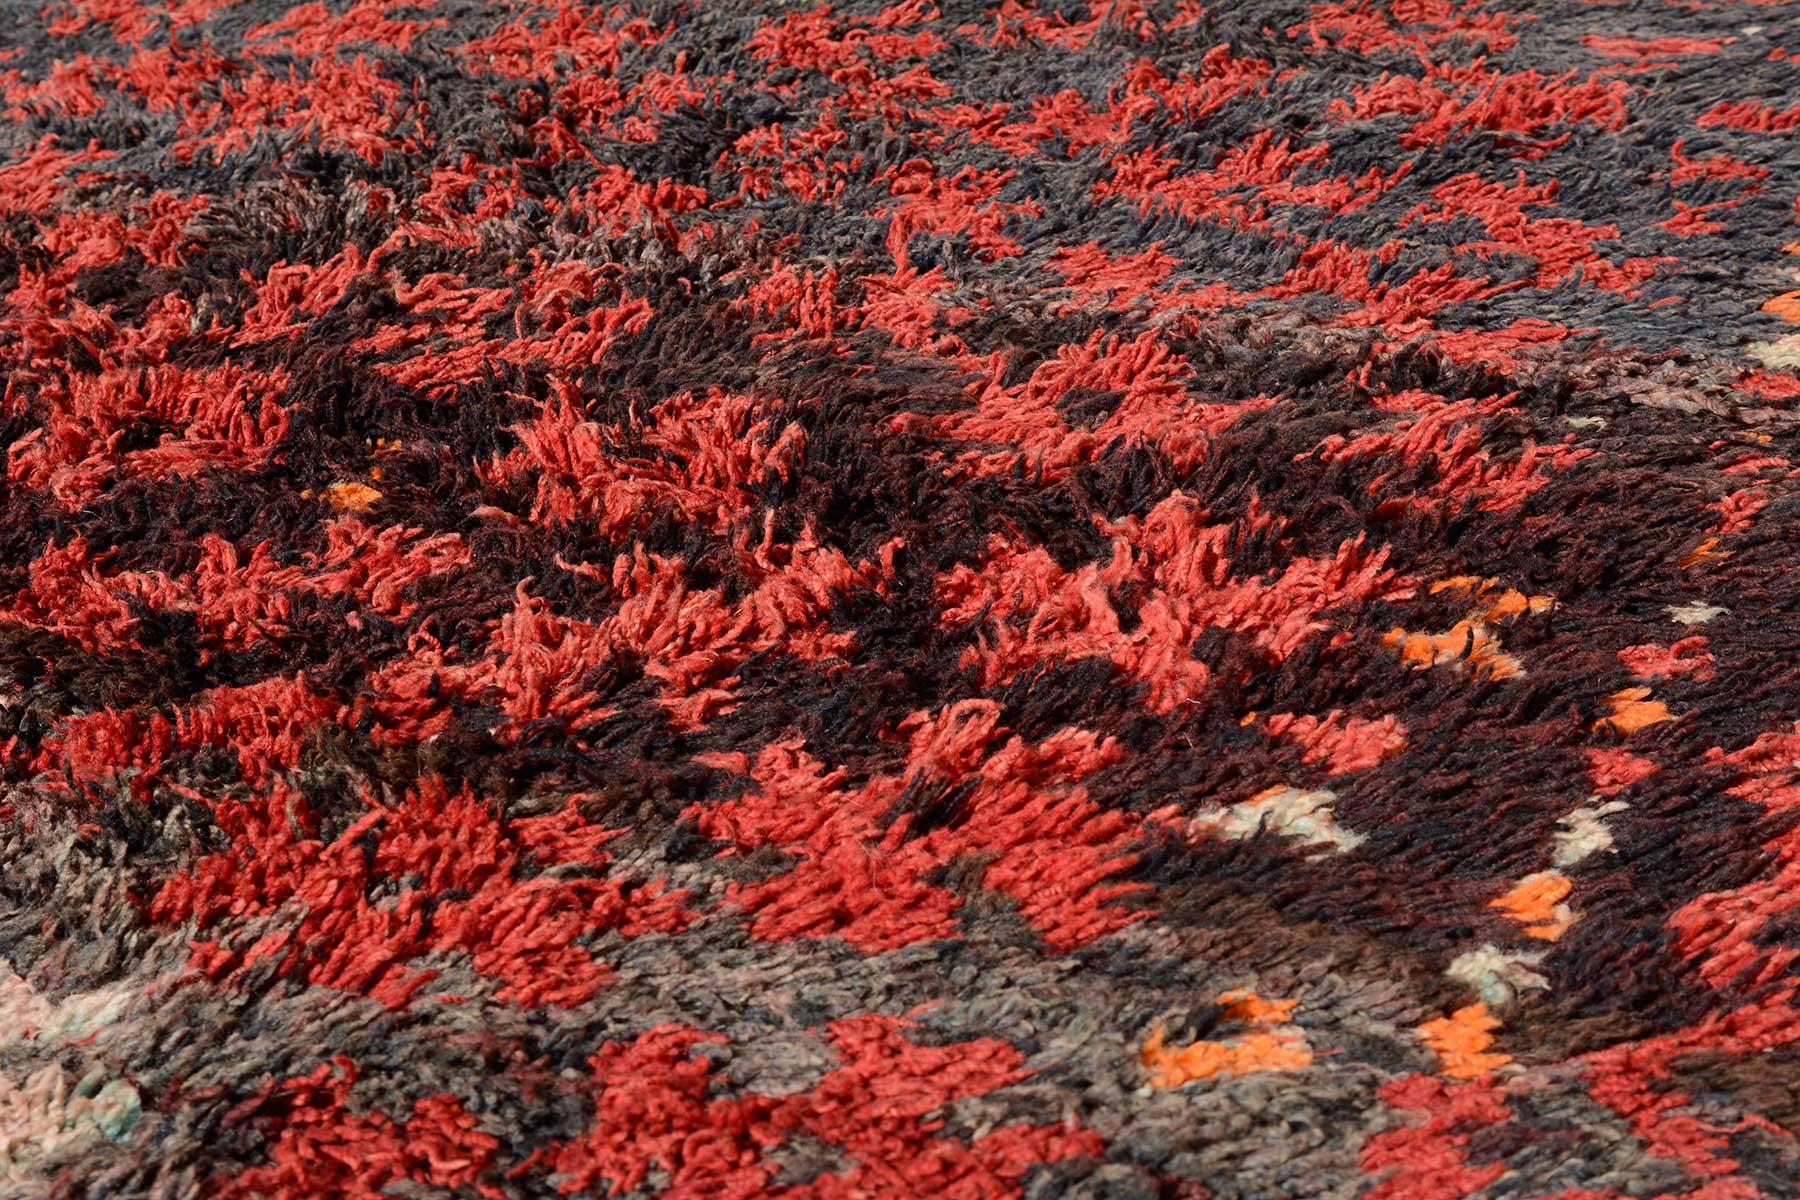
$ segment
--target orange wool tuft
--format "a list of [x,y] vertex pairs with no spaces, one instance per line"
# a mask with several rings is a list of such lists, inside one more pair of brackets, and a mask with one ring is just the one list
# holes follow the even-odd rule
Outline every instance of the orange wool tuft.
[[1526,926],[1524,933],[1529,936],[1552,941],[1559,939],[1573,922],[1574,915],[1563,902],[1573,889],[1573,883],[1560,873],[1552,871],[1533,874],[1522,879],[1506,893],[1490,903],[1489,907],[1503,911],[1510,918]]
[[1800,323],[1800,291],[1791,291],[1771,299],[1762,306],[1762,310],[1790,322]]
[[1463,619],[1441,634],[1418,633],[1396,627],[1383,637],[1383,645],[1398,652],[1405,662],[1420,670],[1443,664],[1466,662],[1477,674],[1496,680],[1511,678],[1523,674],[1523,669],[1518,660],[1503,651],[1497,638],[1481,622]]
[[[1145,1041],[1140,1056],[1154,1087],[1171,1088],[1221,1075],[1236,1076],[1262,1071],[1292,1069],[1309,1065],[1314,1059],[1302,1033],[1293,1029],[1258,1029],[1241,1037],[1195,1042],[1179,1049],[1166,1047],[1164,1027],[1158,1025]],[[1289,1025],[1298,1000],[1270,1000],[1249,989],[1233,989],[1218,996],[1226,1020],[1267,1027]]]
[[366,513],[381,497],[381,493],[366,485],[354,482],[338,482],[323,488],[322,495],[333,508],[340,512]]
[[1141,1059],[1154,1087],[1171,1088],[1219,1076],[1238,1076],[1262,1071],[1294,1069],[1311,1065],[1314,1056],[1298,1035],[1285,1032],[1256,1032],[1232,1041],[1200,1041],[1178,1049],[1166,1048],[1163,1029],[1159,1026],[1152,1032],[1142,1048]]
[[1676,565],[1685,569],[1708,562],[1723,560],[1732,557],[1733,551],[1720,549],[1718,545],[1719,541],[1718,537],[1709,537],[1689,551],[1678,560]]
[[1263,997],[1250,989],[1229,991],[1222,994],[1219,999],[1224,1008],[1224,1014],[1228,1019],[1260,1024],[1282,1024],[1290,1022],[1298,1000],[1273,1000]]
[[1493,1032],[1501,1027],[1501,1022],[1491,1014],[1484,1003],[1477,1003],[1457,1010],[1449,1016],[1426,1022],[1417,1028],[1421,1039],[1439,1056],[1445,1076],[1466,1080],[1479,1077],[1511,1062],[1509,1055],[1488,1052],[1495,1040]]
[[1611,728],[1622,734],[1631,734],[1649,726],[1672,719],[1672,714],[1664,702],[1649,699],[1651,689],[1644,687],[1633,687],[1620,690],[1607,697],[1613,713],[1599,719],[1595,724],[1596,729],[1604,727]]

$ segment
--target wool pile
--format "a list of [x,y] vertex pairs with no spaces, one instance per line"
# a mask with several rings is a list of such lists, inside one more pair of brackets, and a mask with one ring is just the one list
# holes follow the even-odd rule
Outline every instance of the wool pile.
[[0,1196],[27,1198],[1259,1200],[1778,1200],[1800,1192],[1800,5],[1751,0],[0,0]]

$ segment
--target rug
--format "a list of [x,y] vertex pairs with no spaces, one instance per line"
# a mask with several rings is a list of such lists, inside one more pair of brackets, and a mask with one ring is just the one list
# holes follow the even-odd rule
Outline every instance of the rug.
[[0,1195],[23,1198],[1240,1199],[1778,1200],[1800,1191],[1800,21],[1769,0],[831,0],[0,0]]

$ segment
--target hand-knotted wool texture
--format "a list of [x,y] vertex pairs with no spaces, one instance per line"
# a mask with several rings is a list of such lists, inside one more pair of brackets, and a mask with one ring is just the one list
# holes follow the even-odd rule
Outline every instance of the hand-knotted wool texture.
[[1754,1],[1007,0],[619,0],[0,0],[0,1194],[13,1198],[886,1198],[1778,1200],[1800,1181],[1800,5]]

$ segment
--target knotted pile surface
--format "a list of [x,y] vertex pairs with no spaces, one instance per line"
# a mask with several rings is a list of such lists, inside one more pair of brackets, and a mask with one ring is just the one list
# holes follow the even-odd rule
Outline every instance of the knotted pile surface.
[[1347,1200],[1778,1200],[1800,1189],[1800,30],[1794,5],[1748,0],[900,0],[322,0],[0,0],[0,1196],[27,1198],[448,1198]]

